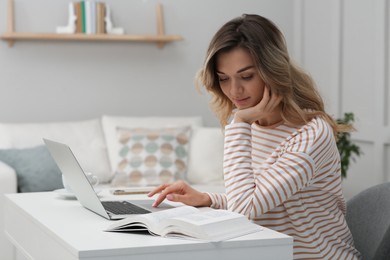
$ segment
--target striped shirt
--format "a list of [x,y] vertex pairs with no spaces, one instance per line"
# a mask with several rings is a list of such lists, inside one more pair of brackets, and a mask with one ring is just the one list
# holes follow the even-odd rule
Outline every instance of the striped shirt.
[[314,118],[306,125],[299,127],[291,127],[284,124],[272,127],[262,127],[256,124],[233,123],[225,127],[224,170],[224,175],[226,194],[209,194],[214,208],[225,208],[245,215],[255,223],[294,237],[294,259],[359,259],[360,253],[354,248],[353,239],[345,220],[346,206],[341,187],[340,159],[332,129],[326,121],[321,118]]

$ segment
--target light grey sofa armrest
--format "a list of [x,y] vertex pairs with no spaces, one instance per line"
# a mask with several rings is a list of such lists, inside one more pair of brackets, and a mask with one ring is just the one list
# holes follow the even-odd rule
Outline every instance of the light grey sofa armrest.
[[0,259],[14,259],[14,249],[11,243],[8,241],[4,232],[4,211],[3,213],[4,207],[4,194],[9,193],[17,193],[17,178],[14,169],[9,166],[1,161],[0,162]]
[[16,193],[17,191],[17,179],[16,174],[14,169],[6,164],[4,162],[0,161],[0,194],[11,193]]

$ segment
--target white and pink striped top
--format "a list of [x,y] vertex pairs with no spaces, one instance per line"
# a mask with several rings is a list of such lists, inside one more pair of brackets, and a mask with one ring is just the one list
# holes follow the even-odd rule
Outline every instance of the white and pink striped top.
[[326,121],[321,118],[315,118],[302,127],[291,127],[283,124],[277,126],[264,128],[256,124],[234,123],[225,127],[224,174],[226,194],[209,194],[214,208],[223,208],[244,214],[256,223],[294,237],[294,259],[358,259],[360,255],[353,245],[353,239],[345,220],[346,205],[341,188],[340,159],[332,129]]

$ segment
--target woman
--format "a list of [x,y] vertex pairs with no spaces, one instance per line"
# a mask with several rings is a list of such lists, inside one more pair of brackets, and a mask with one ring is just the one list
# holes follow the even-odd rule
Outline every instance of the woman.
[[335,140],[337,132],[349,130],[347,126],[339,125],[324,111],[324,104],[310,77],[296,66],[290,60],[283,35],[272,22],[258,15],[244,15],[227,23],[216,33],[209,46],[204,66],[198,75],[199,80],[212,96],[212,105],[222,124],[225,128],[224,175],[226,194],[215,194],[198,192],[183,181],[159,186],[148,195],[160,193],[153,206],[157,206],[165,199],[182,202],[189,205],[228,209],[245,215],[255,223],[294,237],[294,259],[356,259],[361,256],[353,246],[353,239],[344,217],[346,207],[341,188],[340,159]]

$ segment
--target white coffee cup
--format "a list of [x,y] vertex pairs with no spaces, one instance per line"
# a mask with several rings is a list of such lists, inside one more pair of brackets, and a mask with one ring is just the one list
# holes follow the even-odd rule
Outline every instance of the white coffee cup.
[[68,183],[66,182],[65,177],[62,173],[62,182],[64,187],[67,192],[72,193],[73,193],[73,192]]
[[85,172],[86,176],[87,176],[88,180],[93,187],[95,187],[99,184],[99,180],[98,176],[95,175],[90,172]]
[[[99,180],[98,176],[95,175],[90,172],[85,172],[85,174],[88,179],[88,180],[93,187],[95,187],[99,184]],[[62,175],[62,182],[64,187],[69,193],[73,193],[72,189],[71,188],[67,182],[65,177],[66,176]]]

